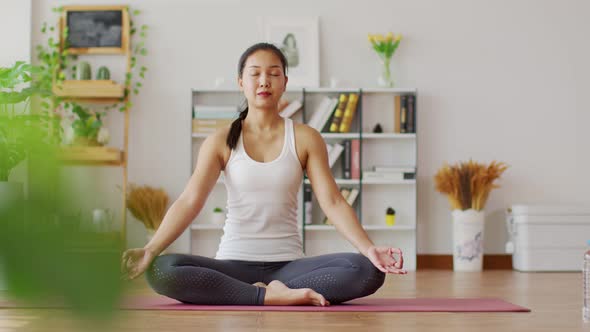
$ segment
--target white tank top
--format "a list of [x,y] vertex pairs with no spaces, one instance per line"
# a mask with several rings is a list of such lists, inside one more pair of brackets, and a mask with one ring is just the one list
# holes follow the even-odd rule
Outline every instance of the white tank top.
[[258,162],[249,157],[244,148],[242,135],[240,135],[236,148],[232,150],[225,171],[225,184],[228,196],[227,205],[227,215],[222,238],[215,258],[252,261],[289,261],[304,257],[301,238],[297,225],[297,195],[302,181],[303,173],[299,159],[296,153],[293,123],[291,119],[285,118],[285,130],[283,147],[281,153],[275,160],[268,162]]

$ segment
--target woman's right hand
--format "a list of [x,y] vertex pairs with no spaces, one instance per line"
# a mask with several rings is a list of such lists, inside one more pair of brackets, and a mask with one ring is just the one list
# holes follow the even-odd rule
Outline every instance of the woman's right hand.
[[136,278],[146,271],[156,256],[152,251],[145,248],[137,248],[131,249],[125,251],[122,256],[121,267],[123,274],[123,278],[127,280],[131,280]]

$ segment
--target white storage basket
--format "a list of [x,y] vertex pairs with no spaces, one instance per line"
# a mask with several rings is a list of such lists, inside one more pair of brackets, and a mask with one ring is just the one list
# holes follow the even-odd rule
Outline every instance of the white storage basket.
[[513,205],[507,212],[506,220],[510,241],[506,246],[506,251],[513,254],[513,269],[521,271],[581,271],[583,259],[587,241],[590,240],[590,206],[557,206],[535,205]]

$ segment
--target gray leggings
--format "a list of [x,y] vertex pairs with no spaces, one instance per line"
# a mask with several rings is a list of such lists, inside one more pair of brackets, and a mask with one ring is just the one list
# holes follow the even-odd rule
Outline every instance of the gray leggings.
[[383,285],[385,274],[373,266],[369,259],[359,253],[337,253],[303,258],[292,261],[278,262],[264,262],[229,260],[219,260],[195,255],[171,254],[157,257],[145,275],[149,284],[157,293],[180,301],[184,303],[216,305],[263,305],[266,288],[251,285],[257,282],[269,283],[274,280],[279,280],[290,288],[310,288],[321,294],[332,304],[336,304],[372,294]]

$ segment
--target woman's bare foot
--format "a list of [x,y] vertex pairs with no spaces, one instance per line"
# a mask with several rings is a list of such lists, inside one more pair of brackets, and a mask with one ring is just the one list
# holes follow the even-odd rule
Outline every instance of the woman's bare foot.
[[328,306],[331,304],[322,295],[309,288],[297,289],[291,289],[281,282],[277,280],[273,280],[267,285],[264,302],[264,305],[305,305]]

